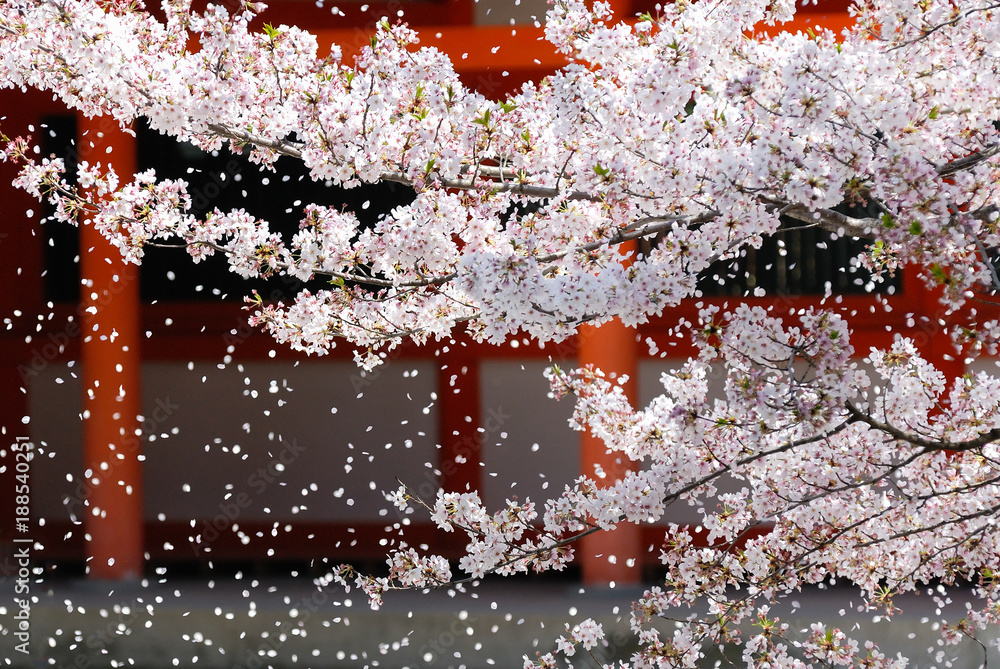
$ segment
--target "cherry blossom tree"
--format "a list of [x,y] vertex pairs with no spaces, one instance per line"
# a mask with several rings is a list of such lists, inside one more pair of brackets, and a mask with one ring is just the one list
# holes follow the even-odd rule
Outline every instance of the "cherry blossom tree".
[[[343,62],[337,49],[321,59],[315,37],[288,25],[250,31],[260,5],[192,13],[189,0],[164,0],[165,21],[121,0],[7,0],[0,8],[0,83],[50,91],[71,108],[149,126],[202,149],[244,152],[265,167],[284,155],[303,162],[313,179],[346,186],[389,181],[412,186],[416,198],[368,228],[353,213],[307,203],[298,232],[286,239],[246,211],[216,211],[196,219],[185,183],[82,162],[72,186],[59,159],[35,156],[29,138],[9,140],[2,158],[21,164],[17,185],[52,204],[57,219],[74,224],[82,213],[135,264],[152,244],[182,245],[195,261],[222,253],[238,275],[329,279],[324,290],[302,290],[288,305],[247,298],[252,321],[292,348],[321,355],[344,339],[357,349],[356,362],[370,369],[404,339],[433,343],[458,333],[495,344],[525,334],[541,342],[569,338],[582,322],[638,325],[699,294],[697,281],[718,260],[732,259],[776,233],[782,220],[870,241],[858,260],[879,280],[906,265],[916,266],[953,321],[956,356],[997,355],[1000,322],[979,315],[997,292],[1000,62],[1000,7],[985,0],[857,0],[850,31],[760,34],[794,16],[792,0],[678,1],[628,24],[617,24],[604,4],[556,0],[546,18],[545,35],[572,63],[504,100],[489,100],[463,85],[444,54],[418,45],[414,31],[385,20],[355,62]],[[572,560],[575,540],[622,524],[655,522],[673,501],[699,506],[709,544],[698,544],[687,526],[667,525],[661,558],[667,577],[635,602],[630,623],[642,646],[631,662],[636,667],[695,666],[710,644],[736,644],[747,667],[904,666],[868,641],[820,624],[794,643],[770,608],[801,588],[834,578],[855,584],[868,608],[892,614],[896,596],[929,583],[971,583],[975,602],[944,630],[948,643],[1000,622],[1000,529],[1000,379],[982,372],[949,379],[902,335],[886,350],[855,351],[849,316],[833,304],[784,319],[762,307],[705,308],[686,331],[699,353],[663,379],[664,393],[643,410],[597,369],[549,370],[552,391],[575,400],[573,428],[592,431],[637,467],[617,482],[583,476],[553,500],[519,501],[488,511],[474,491],[420,499],[403,485],[392,497],[399,508],[424,510],[442,530],[469,536],[457,574],[446,559],[403,547],[389,556],[387,577],[365,576],[346,566],[329,578],[365,589],[375,606],[387,589],[435,587],[497,574],[560,569]],[[588,620],[557,640],[558,655],[590,650],[601,641],[601,627]],[[708,377],[722,370],[725,395],[710,395]],[[556,655],[526,659],[526,666],[558,666]],[[720,495],[716,484],[730,476],[742,489]]]

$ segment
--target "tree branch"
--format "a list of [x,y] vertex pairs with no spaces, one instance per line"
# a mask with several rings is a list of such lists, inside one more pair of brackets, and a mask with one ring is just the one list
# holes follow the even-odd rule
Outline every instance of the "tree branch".
[[844,403],[847,411],[853,419],[863,422],[875,429],[886,433],[899,441],[903,441],[922,448],[925,452],[944,451],[962,452],[975,450],[1000,439],[1000,429],[995,428],[981,434],[977,437],[965,441],[955,442],[944,440],[935,441],[905,432],[894,426],[878,420],[867,413],[860,410],[849,401]]
[[952,175],[958,172],[970,169],[996,156],[1000,150],[1000,143],[993,143],[976,152],[962,158],[936,166],[936,170],[940,176],[945,177]]
[[817,225],[824,230],[842,235],[857,237],[872,237],[875,230],[881,228],[881,223],[878,219],[870,218],[862,219],[851,217],[831,209],[811,209],[803,204],[790,202],[761,195],[759,199],[773,211],[777,209],[779,214],[800,221]]

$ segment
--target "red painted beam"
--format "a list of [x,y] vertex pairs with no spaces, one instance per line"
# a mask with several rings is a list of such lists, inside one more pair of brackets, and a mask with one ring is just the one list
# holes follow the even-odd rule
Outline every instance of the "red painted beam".
[[[190,521],[145,522],[143,533],[143,548],[153,562],[177,562],[263,560],[309,560],[322,557],[334,560],[384,560],[386,554],[401,540],[412,546],[427,546],[426,550],[456,560],[462,556],[468,539],[462,532],[445,533],[427,519],[407,525],[403,536],[399,528],[379,521],[335,522],[276,520],[232,520],[220,513],[216,517],[196,519],[193,527]],[[42,561],[67,563],[80,561],[87,548],[80,525],[64,520],[50,521],[32,535],[44,548],[35,551],[33,556]],[[238,532],[233,529],[234,521],[238,526]],[[243,536],[250,537],[245,544]]]
[[[557,70],[568,62],[565,56],[557,53],[552,45],[544,40],[542,29],[529,25],[501,26],[437,25],[433,26],[413,26],[418,32],[421,46],[436,48],[449,55],[463,83],[488,97],[502,98],[518,89],[526,81],[539,79]],[[370,36],[374,33],[374,26],[357,26],[346,29],[316,30],[321,53],[327,52],[332,44],[340,45],[344,64],[352,64],[356,55],[369,43]]]

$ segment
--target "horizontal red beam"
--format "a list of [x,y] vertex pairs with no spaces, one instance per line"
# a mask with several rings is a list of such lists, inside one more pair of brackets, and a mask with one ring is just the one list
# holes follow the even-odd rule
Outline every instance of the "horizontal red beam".
[[[354,347],[343,341],[326,357],[308,356],[278,344],[266,333],[247,324],[248,314],[238,302],[163,302],[142,307],[142,333],[150,332],[149,345],[142,348],[145,360],[219,360],[230,354],[234,361],[264,359],[299,360],[352,360]],[[636,334],[642,340],[651,338],[672,357],[686,357],[695,351],[687,337],[675,337],[671,331],[681,320],[697,322],[699,304],[736,305],[742,303],[772,308],[772,313],[795,323],[795,313],[807,308],[828,308],[844,315],[854,330],[853,342],[857,351],[864,352],[869,346],[886,346],[895,334],[915,336],[928,331],[929,325],[919,320],[929,306],[923,298],[915,271],[907,271],[906,280],[907,292],[887,298],[889,313],[871,296],[851,295],[829,298],[822,306],[817,296],[691,299],[637,329]],[[21,321],[14,327],[0,334],[0,363],[40,367],[50,362],[78,359],[79,318],[76,305],[59,304],[36,331],[36,322]],[[466,355],[488,359],[515,359],[534,358],[562,360],[577,357],[578,344],[575,337],[541,346],[522,337],[501,346],[478,343],[459,333],[451,348],[461,347]],[[392,359],[424,359],[436,357],[441,344],[418,346],[405,341],[398,349],[387,354]],[[996,317],[997,308],[980,306],[980,318]],[[910,314],[918,315],[914,326],[908,324]]]
[[[314,30],[333,27],[371,27],[384,16],[396,21],[402,11],[402,19],[413,25],[463,24],[472,23],[474,0],[348,0],[344,2],[326,1],[320,5],[314,0],[268,0],[268,8],[251,23],[251,29],[261,30],[264,23],[275,25],[293,25],[305,29]],[[238,0],[195,0],[192,4],[192,10],[202,13],[209,1],[232,12],[240,9]],[[150,12],[162,20],[163,16],[159,3],[148,3]],[[340,11],[336,16],[332,12],[334,6]]]
[[[271,560],[310,560],[322,557],[334,560],[383,560],[388,552],[401,540],[423,552],[431,552],[455,560],[462,557],[467,539],[464,533],[445,533],[430,523],[413,523],[403,528],[403,534],[385,523],[367,522],[350,523],[338,522],[254,521],[243,522],[220,515],[212,519],[200,519],[192,526],[190,522],[146,522],[144,548],[153,563],[212,561]],[[84,561],[83,525],[62,521],[50,521],[32,531],[36,546],[32,555],[38,560],[63,563]],[[641,544],[645,550],[637,558],[642,565],[658,565],[660,551],[664,546],[665,527],[645,524],[641,529]],[[747,532],[741,539],[740,544],[770,531],[770,525],[763,524]],[[688,528],[696,545],[707,546],[707,532]],[[234,521],[238,524],[240,532],[251,538],[245,545],[231,526]],[[191,538],[200,534],[203,542],[195,543]]]
[[[555,47],[544,39],[544,29],[528,24],[520,24],[513,26],[439,25],[422,25],[410,22],[420,37],[420,46],[434,47],[450,56],[458,72],[475,71],[491,68],[523,68],[552,71],[568,62],[568,58],[556,52]],[[854,24],[845,7],[810,7],[801,8],[792,21],[772,27],[760,26],[765,32],[770,33],[804,30],[818,25],[834,30],[839,30]],[[347,64],[367,44],[377,25],[373,23],[368,25],[355,25],[349,28],[318,29],[313,31],[319,41],[321,52],[328,52],[329,44],[339,44]]]
[[[151,561],[158,562],[212,560],[237,560],[258,559],[295,560],[325,557],[340,559],[382,559],[400,539],[399,531],[384,523],[368,522],[346,523],[342,522],[254,521],[241,521],[237,514],[227,515],[221,512],[213,518],[195,520],[193,527],[191,522],[145,522],[144,548]],[[66,521],[49,521],[32,531],[36,546],[32,554],[37,559],[59,562],[82,561],[85,555],[83,526]],[[405,542],[411,546],[427,545],[429,551],[453,558],[460,558],[466,542],[465,534],[445,533],[430,523],[414,523],[405,527]],[[251,537],[247,544],[242,543],[241,534]],[[232,531],[234,522],[239,527],[239,533]],[[200,543],[193,539],[200,534]]]

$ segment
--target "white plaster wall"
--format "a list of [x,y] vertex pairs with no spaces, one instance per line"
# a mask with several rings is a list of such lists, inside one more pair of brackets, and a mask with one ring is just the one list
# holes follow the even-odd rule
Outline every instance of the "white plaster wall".
[[981,357],[973,360],[967,364],[967,371],[974,374],[981,372],[1000,378],[1000,359],[987,357]]
[[[500,507],[514,494],[521,500],[529,497],[537,503],[556,496],[580,474],[580,435],[567,424],[574,406],[570,398],[557,401],[548,397],[548,384],[542,372],[550,363],[527,360],[502,360],[480,362],[481,405],[484,433],[482,458],[484,464],[482,499],[492,510]],[[571,363],[560,363],[565,367],[573,367]]]
[[[252,501],[239,515],[247,520],[377,520],[381,508],[388,507],[380,491],[396,489],[395,477],[423,480],[433,476],[424,464],[437,462],[437,410],[432,395],[436,388],[435,363],[395,361],[365,380],[351,362],[317,362],[295,366],[285,362],[233,363],[221,369],[214,364],[148,363],[143,366],[143,402],[146,421],[144,504],[146,519],[183,520],[215,516],[228,495],[245,492]],[[51,365],[32,381],[31,392],[32,437],[41,453],[32,470],[41,494],[33,495],[34,512],[43,517],[66,518],[78,505],[81,466],[80,383],[65,366]]]
[[[351,362],[256,362],[219,368],[212,364],[148,363],[143,367],[146,432],[145,514],[148,519],[184,520],[214,516],[230,494],[248,493],[253,503],[240,516],[257,520],[375,520],[386,506],[379,492],[394,489],[397,476],[416,488],[438,483],[432,472],[438,460],[437,408],[434,401],[436,361],[412,362],[396,360],[365,380]],[[553,401],[542,373],[548,362],[524,359],[480,362],[484,500],[494,509],[512,494],[541,501],[557,494],[581,473],[579,434],[566,425],[572,411],[572,400]],[[80,384],[73,368],[52,364],[33,379],[30,393],[32,436],[40,451],[31,471],[40,494],[33,495],[34,512],[45,518],[64,519],[81,511],[79,496],[82,462],[80,450]],[[660,374],[683,365],[683,359],[642,360],[638,376],[640,407],[662,392]],[[697,524],[702,516],[692,507],[675,503],[664,520]],[[1000,375],[994,360],[979,360],[970,367]],[[711,380],[712,393],[721,395],[724,377]],[[739,490],[741,483],[728,480],[722,490]],[[560,365],[572,368],[574,360],[563,360]]]

